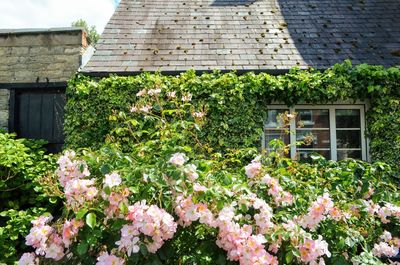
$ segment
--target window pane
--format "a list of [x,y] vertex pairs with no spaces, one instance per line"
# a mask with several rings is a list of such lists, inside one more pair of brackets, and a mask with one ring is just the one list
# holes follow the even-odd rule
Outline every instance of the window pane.
[[287,146],[290,142],[290,134],[287,133],[283,130],[275,130],[267,129],[269,130],[265,130],[265,145],[267,148],[271,146],[269,144],[271,140],[278,139],[282,140]]
[[336,109],[336,128],[360,128],[360,110],[358,109]]
[[297,147],[301,148],[330,148],[330,135],[329,130],[296,130],[296,140],[299,141],[304,141],[309,144],[307,145],[305,144]]
[[310,155],[318,153],[319,154],[323,156],[327,159],[331,159],[330,156],[330,151],[328,150],[310,151],[312,150],[308,151],[300,150],[302,151],[298,151],[299,160],[303,161],[307,161],[311,160]]
[[297,114],[296,123],[298,128],[329,128],[329,110],[325,109],[321,110],[306,110],[300,109],[295,111],[299,114]]
[[[274,139],[281,139],[287,145],[291,143],[294,145],[294,138],[298,142],[302,141],[307,142],[301,145],[292,146],[291,150],[294,157],[301,160],[308,160],[311,153],[318,153],[329,159],[339,160],[349,158],[362,159],[362,155],[365,151],[362,142],[363,133],[361,127],[363,120],[361,120],[361,109],[351,106],[341,109],[334,106],[326,106],[322,105],[316,109],[305,109],[308,107],[304,106],[295,107],[296,117],[296,123],[294,128],[285,127],[277,116],[285,113],[290,113],[289,108],[285,109],[268,109],[268,118],[265,124],[265,146],[269,151],[271,148],[269,142]],[[293,137],[287,132],[292,129]],[[331,131],[332,126],[336,127],[335,131]],[[331,157],[331,151],[335,154],[335,157]],[[336,117],[330,117],[331,112]],[[336,124],[331,124],[331,120],[336,122]],[[337,150],[330,150],[332,146]],[[331,139],[331,133],[334,138]]]
[[340,148],[361,148],[361,135],[360,130],[338,130],[336,131],[337,141],[337,147]]
[[275,128],[282,127],[282,124],[280,120],[279,122],[278,115],[289,111],[286,109],[269,109],[268,112],[268,117],[266,122],[265,125],[266,128]]
[[361,159],[361,151],[359,150],[338,150],[337,152],[338,160],[343,160],[347,158]]

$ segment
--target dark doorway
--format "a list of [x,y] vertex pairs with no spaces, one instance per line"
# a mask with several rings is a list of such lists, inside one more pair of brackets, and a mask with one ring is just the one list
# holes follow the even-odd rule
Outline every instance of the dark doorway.
[[60,151],[64,143],[63,125],[64,121],[64,108],[66,100],[65,89],[61,88],[59,89],[46,89],[42,90],[22,89],[15,89],[13,94],[14,106],[11,106],[14,111],[13,116],[13,128],[19,137],[31,139],[45,139],[48,143],[46,146],[48,153],[55,153]]

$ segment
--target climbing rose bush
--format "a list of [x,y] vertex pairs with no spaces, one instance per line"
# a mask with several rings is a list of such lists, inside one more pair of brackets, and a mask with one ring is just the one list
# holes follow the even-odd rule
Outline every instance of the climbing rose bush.
[[[120,130],[128,130],[133,139],[138,139],[131,153],[123,152],[124,148],[113,143],[112,134],[103,148],[96,151],[90,150],[66,151],[60,156],[54,178],[50,176],[47,183],[52,186],[55,194],[62,194],[65,206],[59,213],[44,215],[33,221],[25,242],[33,250],[22,255],[18,264],[38,264],[42,261],[58,263],[91,264],[239,264],[243,265],[266,264],[381,264],[399,252],[400,216],[399,195],[396,180],[388,167],[381,163],[371,164],[353,160],[339,162],[329,161],[314,155],[310,163],[302,163],[285,158],[281,149],[266,153],[253,150],[228,150],[225,154],[213,153],[209,146],[198,141],[197,135],[207,115],[205,107],[201,112],[192,108],[190,94],[181,95],[155,86],[137,93],[138,101],[134,106],[126,106],[127,111],[110,118],[121,124]],[[151,123],[154,129],[142,129],[142,123]]]

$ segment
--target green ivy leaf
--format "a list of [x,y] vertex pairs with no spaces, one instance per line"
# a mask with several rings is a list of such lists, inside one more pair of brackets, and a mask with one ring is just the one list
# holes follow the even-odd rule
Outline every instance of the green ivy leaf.
[[111,172],[111,169],[109,164],[105,164],[101,166],[100,171],[103,175],[108,174]]

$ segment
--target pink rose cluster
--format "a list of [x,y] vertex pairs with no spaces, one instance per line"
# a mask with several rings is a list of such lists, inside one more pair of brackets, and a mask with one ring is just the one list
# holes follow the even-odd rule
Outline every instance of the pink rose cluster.
[[195,165],[191,164],[186,164],[183,170],[184,173],[191,182],[194,182],[199,176],[197,172],[196,173],[197,167]]
[[387,218],[393,217],[397,218],[400,222],[400,207],[392,204],[390,203],[385,203],[384,207],[379,205],[380,204],[376,204],[370,200],[363,200],[363,203],[365,207],[367,212],[371,215],[377,215],[381,220],[381,222],[385,224],[390,223],[390,220]]
[[192,182],[193,182],[197,180],[199,176],[197,172],[197,168],[196,165],[192,164],[185,164],[188,160],[187,156],[183,153],[174,153],[171,157],[168,162],[173,165],[177,167],[182,168],[182,170],[186,177]]
[[291,205],[293,202],[293,196],[292,194],[288,192],[283,190],[283,189],[280,185],[278,179],[274,178],[273,178],[268,174],[267,174],[261,179],[261,183],[263,183],[269,186],[268,194],[269,194],[273,197],[276,204]]
[[324,255],[330,258],[331,254],[328,249],[328,243],[321,238],[323,237],[319,235],[317,240],[312,240],[312,235],[303,230],[295,220],[294,221],[290,220],[282,224],[282,228],[289,233],[292,244],[299,250],[300,254],[300,261],[309,264],[314,265],[318,264],[322,265],[326,263],[322,257]]
[[[203,224],[219,229],[218,238],[216,242],[219,247],[227,251],[229,260],[235,261],[239,261],[241,265],[266,264],[278,264],[277,259],[266,251],[263,244],[267,242],[262,234],[252,235],[252,226],[248,225],[241,226],[232,219],[237,218],[241,217],[235,215],[233,206],[224,207],[220,212],[217,219],[204,203],[194,203],[191,197],[185,198],[179,195],[176,200],[176,204],[175,211],[179,218],[179,224],[185,227],[188,226],[193,222],[198,221]],[[271,210],[267,204],[262,200],[255,198],[251,202],[256,209],[260,210],[258,224],[261,229],[265,231],[274,224],[270,221],[272,214]]]
[[172,92],[168,92],[166,93],[168,98],[171,99],[176,98],[176,92],[174,91],[170,91]]
[[325,264],[324,260],[323,260],[322,256],[325,255],[330,258],[331,254],[328,249],[328,243],[322,239],[320,235],[317,240],[306,238],[303,243],[299,246],[300,254],[301,261],[307,263],[311,265],[315,265],[317,264],[321,265]]
[[106,201],[108,202],[108,206],[104,209],[105,215],[106,213],[107,218],[114,218],[112,217],[124,218],[124,214],[121,211],[120,205],[122,204],[127,205],[129,204],[128,199],[128,197],[130,193],[128,188],[125,188],[120,191],[113,191],[109,193],[111,194],[106,194],[104,191],[102,194],[102,198]]
[[41,216],[32,222],[33,226],[30,231],[26,238],[26,245],[34,247],[37,255],[45,256],[47,258],[51,258],[55,260],[60,260],[64,255],[64,249],[62,245],[62,240],[60,236],[56,233],[55,229],[46,224],[52,220],[52,216]]
[[111,172],[113,173],[107,174],[106,173],[105,178],[103,182],[105,187],[107,187],[111,188],[117,186],[119,186],[121,184],[122,180],[120,176],[117,172]]
[[174,153],[170,159],[169,162],[170,163],[174,165],[179,167],[184,165],[184,163],[188,160],[185,154],[183,153]]
[[247,177],[251,179],[260,174],[262,166],[260,162],[256,160],[253,160],[252,162],[245,167],[245,173]]
[[365,207],[365,210],[371,215],[375,215],[378,211],[380,208],[381,207],[377,204],[376,204],[370,200],[363,200],[363,203]]
[[18,265],[38,265],[39,263],[39,258],[34,254],[36,253],[24,253],[21,257],[18,262]]
[[185,227],[189,226],[193,222],[199,220],[200,223],[205,224],[211,227],[216,227],[216,223],[214,217],[212,213],[208,208],[206,204],[200,203],[195,204],[192,200],[191,196],[185,198],[182,196],[177,196],[176,203],[175,212],[179,218],[178,222],[181,226]]
[[299,223],[303,228],[315,229],[321,221],[325,219],[327,214],[333,209],[334,205],[334,204],[329,195],[329,194],[325,193],[323,196],[319,196],[316,201],[312,203],[311,207],[308,209],[308,213],[302,217],[300,218]]
[[150,111],[153,107],[151,105],[147,104],[148,105],[139,106],[141,105],[135,105],[131,106],[130,111],[132,113],[138,112],[139,111],[145,113],[149,113]]
[[64,245],[67,249],[71,244],[71,239],[75,238],[78,234],[80,228],[83,227],[84,223],[80,220],[73,219],[69,221],[67,220],[66,220],[63,225],[62,232],[62,240],[64,244]]
[[196,183],[193,184],[193,190],[196,192],[205,192],[209,189],[208,188],[196,182]]
[[[256,212],[253,217],[258,228],[259,233],[265,234],[269,233],[271,228],[272,228],[276,225],[271,221],[273,216],[273,211],[271,207],[262,199],[258,198],[256,194],[250,193],[251,194],[241,196],[238,201],[238,204],[245,206],[248,208],[253,208],[258,211]],[[234,215],[233,207],[230,216]],[[230,208],[224,208],[226,210]],[[239,215],[235,218],[240,217]]]
[[185,102],[190,102],[192,99],[192,94],[188,93],[184,94],[182,97],[182,101]]
[[373,249],[372,252],[375,256],[380,257],[392,257],[396,256],[399,252],[400,246],[400,238],[394,237],[392,237],[391,233],[387,231],[384,231],[383,235],[380,237],[381,241],[377,244],[375,244]]
[[382,223],[389,223],[390,221],[390,220],[386,218],[391,217],[396,217],[400,222],[400,207],[392,204],[390,203],[386,203],[385,206],[379,207],[378,205],[377,210],[377,214],[380,219],[381,219]]
[[152,96],[157,95],[161,93],[161,89],[160,88],[156,88],[154,89],[149,89],[147,92],[148,95]]
[[143,242],[146,246],[149,252],[154,253],[164,244],[164,241],[171,239],[176,232],[177,226],[172,216],[164,210],[155,205],[146,205],[146,201],[136,202],[134,205],[128,207],[129,211],[127,218],[128,220],[132,221],[132,224],[125,226],[121,229],[121,240],[116,243],[118,245],[120,250],[125,250],[128,255],[138,252],[139,248],[138,249],[139,240],[138,236],[142,234],[146,236]]
[[231,207],[225,207],[220,213],[217,220],[219,231],[218,237],[216,243],[219,247],[227,251],[227,258],[232,261],[238,261],[242,265],[278,264],[277,258],[266,251],[263,244],[267,242],[264,236],[260,234],[253,235],[251,225],[245,225],[241,226],[233,220],[234,214]]
[[59,177],[59,181],[64,190],[65,195],[67,200],[67,204],[73,208],[78,208],[82,205],[87,201],[91,201],[97,196],[98,192],[97,188],[94,186],[95,182],[95,179],[84,179],[90,175],[88,168],[85,162],[73,159],[75,158],[75,153],[72,151],[66,151],[64,155],[60,157],[58,161],[59,167],[56,172]]
[[83,161],[75,160],[76,155],[74,151],[65,151],[64,155],[59,158],[57,162],[59,166],[59,167],[56,171],[56,172],[59,177],[60,184],[64,187],[65,186],[67,182],[71,181],[71,179],[73,179],[77,178],[77,179],[86,177],[90,175],[90,173],[85,162]]
[[161,93],[161,89],[159,88],[156,88],[152,89],[148,89],[150,90],[144,89],[140,90],[136,95],[138,97],[142,97],[146,95],[146,94],[150,96],[152,96],[157,95]]
[[[64,257],[64,248],[68,248],[71,244],[71,240],[77,236],[79,228],[83,226],[83,222],[74,219],[70,220],[71,221],[66,220],[62,228],[62,235],[60,236],[54,228],[47,224],[52,220],[52,216],[41,216],[32,221],[33,226],[30,231],[26,238],[26,245],[31,246],[35,249],[35,253],[38,255],[53,259],[57,261]],[[34,253],[26,253],[20,258],[19,264],[32,264],[32,260],[37,260]]]
[[339,209],[338,207],[334,206],[329,211],[329,215],[333,220],[338,221],[342,220],[344,218],[349,218],[350,216],[350,214],[344,212]]
[[120,251],[125,251],[129,257],[133,253],[138,253],[140,249],[138,243],[139,245],[139,237],[140,233],[137,228],[133,225],[124,225],[121,230],[121,239],[115,243]]
[[108,254],[108,252],[102,252],[100,256],[97,258],[97,262],[96,265],[122,265],[126,262],[123,259],[116,256],[112,254]]
[[205,115],[205,113],[203,112],[193,112],[192,115],[195,119],[196,118],[200,119],[204,117]]
[[253,207],[257,210],[260,211],[254,215],[254,219],[256,223],[256,224],[259,228],[259,232],[263,234],[267,234],[269,230],[275,226],[271,220],[273,216],[273,213],[271,208],[265,201],[258,198],[254,201]]
[[107,218],[112,218],[114,217],[123,218],[125,217],[121,210],[121,204],[128,205],[128,197],[130,193],[128,188],[118,188],[122,182],[120,175],[116,172],[111,172],[110,174],[106,174],[103,181],[104,185],[103,187],[106,188],[108,187],[110,190],[109,194],[104,191],[101,194],[102,198],[108,203],[107,207],[104,210]]

